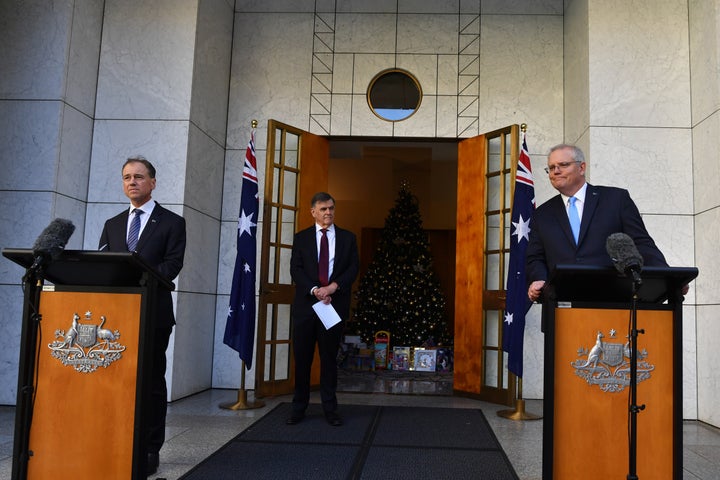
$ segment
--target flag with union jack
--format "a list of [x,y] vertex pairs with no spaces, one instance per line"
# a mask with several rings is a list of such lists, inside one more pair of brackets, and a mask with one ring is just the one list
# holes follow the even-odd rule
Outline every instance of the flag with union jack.
[[252,366],[256,316],[255,292],[256,272],[256,239],[259,201],[258,196],[257,164],[256,160],[253,129],[246,152],[242,177],[240,210],[237,231],[237,250],[226,325],[224,336],[224,343],[237,351],[248,369]]
[[515,188],[511,213],[511,234],[506,295],[506,306],[504,314],[502,350],[508,353],[508,369],[520,378],[523,374],[523,350],[525,323],[525,317],[532,303],[527,296],[527,290],[525,268],[526,252],[529,240],[529,234],[531,229],[530,222],[535,205],[534,185],[530,159],[525,138],[525,132],[523,135],[522,146],[518,161],[515,182]]

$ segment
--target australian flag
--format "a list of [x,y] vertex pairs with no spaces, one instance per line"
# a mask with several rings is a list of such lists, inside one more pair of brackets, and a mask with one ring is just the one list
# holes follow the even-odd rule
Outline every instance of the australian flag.
[[256,258],[256,239],[259,201],[258,199],[257,163],[256,161],[253,130],[246,152],[242,178],[240,211],[237,230],[237,250],[226,326],[224,336],[224,343],[237,351],[248,369],[252,367],[256,315],[255,298]]
[[506,296],[506,307],[504,315],[503,332],[503,351],[508,352],[508,369],[520,378],[523,374],[523,352],[525,317],[531,305],[527,292],[525,269],[526,252],[529,240],[530,226],[530,221],[535,205],[534,185],[530,160],[524,134],[517,168],[511,218],[512,223]]

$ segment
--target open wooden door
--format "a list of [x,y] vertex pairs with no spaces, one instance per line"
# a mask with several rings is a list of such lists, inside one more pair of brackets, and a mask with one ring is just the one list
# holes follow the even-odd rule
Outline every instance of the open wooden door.
[[[269,120],[263,205],[257,345],[256,366],[256,397],[290,394],[294,388],[294,364],[291,345],[291,307],[295,290],[290,275],[290,261],[294,233],[311,225],[313,220],[310,214],[310,202],[314,193],[327,190],[328,174],[329,143],[327,139],[273,120]],[[313,377],[315,383],[319,377],[315,373]],[[313,366],[318,368],[319,362],[314,361]]]
[[512,192],[519,153],[519,126],[513,125],[505,128],[461,141],[458,145],[458,174],[454,358],[453,388],[455,392],[499,404],[511,405],[515,397],[515,381],[509,377],[507,367],[507,354],[502,351],[502,330],[507,268],[509,257]]

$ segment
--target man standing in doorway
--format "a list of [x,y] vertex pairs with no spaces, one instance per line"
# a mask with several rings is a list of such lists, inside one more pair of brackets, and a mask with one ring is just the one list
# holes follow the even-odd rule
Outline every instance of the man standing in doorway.
[[[292,312],[293,327],[292,340],[295,365],[295,388],[291,413],[286,422],[290,426],[302,421],[309,403],[311,369],[316,343],[318,347],[320,362],[320,387],[322,406],[327,422],[333,426],[342,426],[342,419],[337,410],[336,388],[337,384],[337,356],[345,321],[349,317],[352,285],[358,273],[359,261],[356,237],[352,232],[337,227],[334,223],[335,201],[329,193],[321,192],[314,195],[311,202],[311,213],[315,221],[314,225],[297,233],[294,238],[291,260],[291,275],[296,287],[296,292]],[[331,304],[343,321],[327,329],[314,311],[313,305],[318,302]]]

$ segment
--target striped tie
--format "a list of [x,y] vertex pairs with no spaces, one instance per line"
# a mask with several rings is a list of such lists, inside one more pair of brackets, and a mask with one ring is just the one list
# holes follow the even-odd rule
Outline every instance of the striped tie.
[[141,221],[140,217],[143,213],[143,211],[139,209],[134,209],[133,211],[134,217],[129,230],[127,242],[128,251],[135,251],[138,241],[140,229]]
[[329,261],[329,247],[327,235],[327,229],[321,229],[322,235],[320,242],[319,262],[318,267],[320,285],[324,286],[328,285]]

